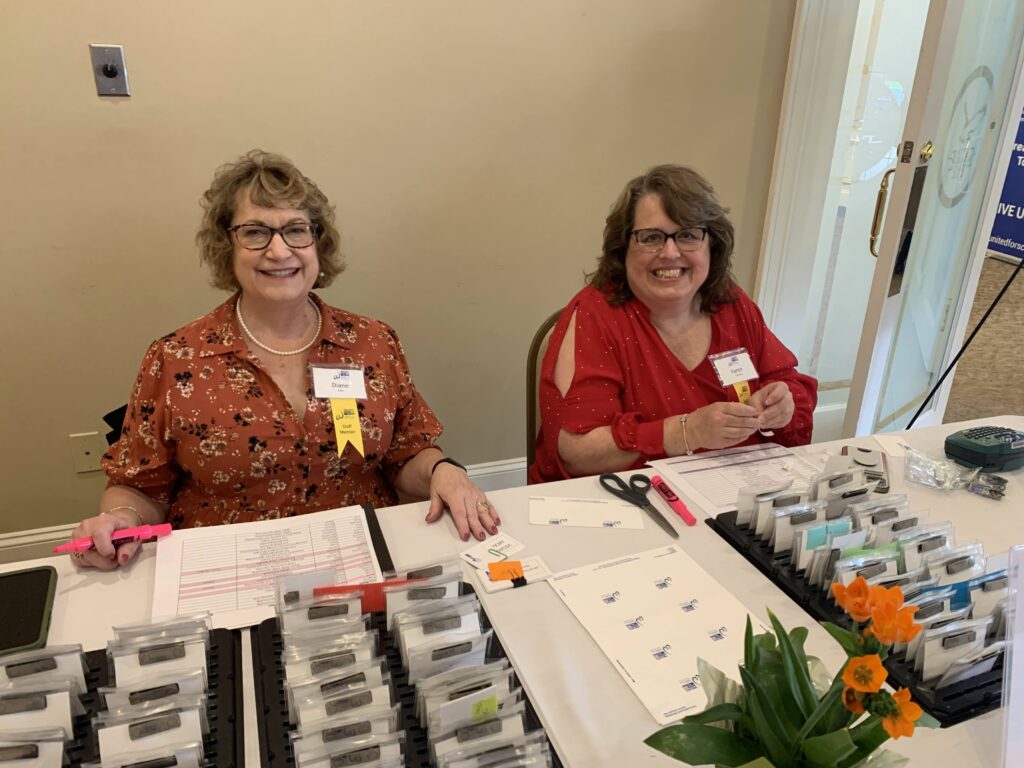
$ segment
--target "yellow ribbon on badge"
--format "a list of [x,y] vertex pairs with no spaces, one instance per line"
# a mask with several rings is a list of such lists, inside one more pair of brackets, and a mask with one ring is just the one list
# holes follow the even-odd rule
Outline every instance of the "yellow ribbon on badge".
[[350,398],[340,399],[331,397],[330,401],[337,445],[339,455],[341,455],[345,447],[350,443],[361,457],[364,453],[361,429],[356,400]]
[[751,391],[749,381],[735,382],[733,385],[740,403],[745,404],[748,402],[751,396]]

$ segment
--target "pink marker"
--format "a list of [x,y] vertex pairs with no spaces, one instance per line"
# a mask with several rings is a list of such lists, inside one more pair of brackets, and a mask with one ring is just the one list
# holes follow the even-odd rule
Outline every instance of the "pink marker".
[[[154,526],[146,525],[118,530],[111,534],[111,541],[116,544],[131,541],[138,541],[170,534],[172,530],[171,524],[166,523]],[[85,552],[94,548],[94,542],[92,537],[82,537],[53,548],[52,552],[56,553],[75,552]]]
[[651,481],[652,485],[673,510],[679,515],[688,526],[692,526],[696,525],[696,519],[665,481],[659,476],[652,476]]

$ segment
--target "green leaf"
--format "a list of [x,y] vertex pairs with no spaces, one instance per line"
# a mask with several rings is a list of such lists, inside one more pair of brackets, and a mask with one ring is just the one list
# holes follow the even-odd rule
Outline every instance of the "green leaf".
[[807,760],[808,764],[814,768],[833,768],[845,758],[854,753],[857,748],[848,731],[844,729],[820,736],[813,737],[803,742],[802,749],[803,753]]
[[842,628],[830,622],[821,622],[822,625],[843,648],[847,655],[852,657],[862,655],[862,647],[858,635],[848,630]]
[[760,746],[740,738],[729,731],[695,723],[684,723],[666,727],[649,736],[644,743],[656,750],[676,759],[693,765],[716,764],[726,766],[740,766],[764,754]]
[[755,727],[755,732],[774,764],[781,765],[787,763],[792,752],[792,738],[787,736],[787,727],[779,717],[775,703],[770,700],[763,686],[744,667],[740,668],[741,679],[747,692],[747,705]]
[[776,768],[766,757],[760,757],[750,762],[744,764],[738,768]]
[[836,680],[814,710],[807,719],[797,736],[796,741],[799,745],[812,731],[819,722],[824,722],[825,717],[836,702],[840,702],[841,696],[844,689],[844,685],[841,680]]
[[682,723],[711,724],[721,721],[733,721],[738,722],[749,731],[753,732],[753,722],[742,707],[736,704],[728,703],[707,708],[704,712],[698,714],[685,717]]
[[757,674],[758,655],[755,647],[751,617],[748,614],[746,622],[744,641],[744,665],[750,670],[752,674]]
[[882,726],[880,719],[872,715],[849,731],[852,739],[857,747],[855,752],[836,764],[836,768],[851,768],[866,758],[878,749],[889,737]]
[[777,637],[789,693],[793,698],[803,717],[807,718],[815,709],[818,703],[802,653],[798,654],[794,647],[789,635],[775,614],[769,611],[769,617]]

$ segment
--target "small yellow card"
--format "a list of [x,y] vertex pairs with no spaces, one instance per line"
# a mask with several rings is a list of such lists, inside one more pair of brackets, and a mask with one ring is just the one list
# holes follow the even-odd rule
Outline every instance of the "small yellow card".
[[745,404],[749,401],[751,394],[750,384],[749,381],[735,382],[733,386],[737,394],[740,403]]
[[498,699],[496,695],[492,695],[473,704],[471,716],[474,721],[482,720],[497,714],[498,710]]
[[524,576],[523,569],[521,561],[515,560],[509,560],[500,562],[492,562],[488,564],[489,575],[492,581],[514,580]]
[[336,397],[330,400],[338,453],[340,456],[349,442],[362,457],[364,453],[361,429],[356,400],[348,398],[342,399]]

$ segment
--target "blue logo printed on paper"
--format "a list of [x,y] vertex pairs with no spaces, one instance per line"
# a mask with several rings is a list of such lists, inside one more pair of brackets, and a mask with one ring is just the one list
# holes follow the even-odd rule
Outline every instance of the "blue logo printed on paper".
[[628,630],[636,630],[641,628],[644,622],[644,616],[638,616],[634,618],[628,619],[625,623],[625,625]]
[[666,589],[671,585],[672,579],[671,577],[666,577],[663,579],[661,579],[654,582],[656,588],[661,589]]
[[602,524],[603,527],[608,528],[615,528],[621,526],[621,521],[617,520],[605,520]]
[[696,610],[699,606],[699,602],[696,598],[685,602],[680,603],[680,608],[685,612],[692,612]]
[[561,525],[567,523],[567,518],[551,518],[547,521],[549,525]]
[[620,591],[614,591],[614,592],[606,594],[601,597],[603,603],[607,604],[611,604],[616,602],[621,596]]
[[684,691],[693,691],[700,687],[700,675],[694,675],[693,677],[680,679],[680,684]]
[[720,628],[709,631],[708,635],[711,640],[716,641],[724,640],[728,633],[727,627],[720,627]]
[[670,643],[665,645],[651,650],[652,657],[656,660],[660,660],[668,658],[671,652],[671,647]]

